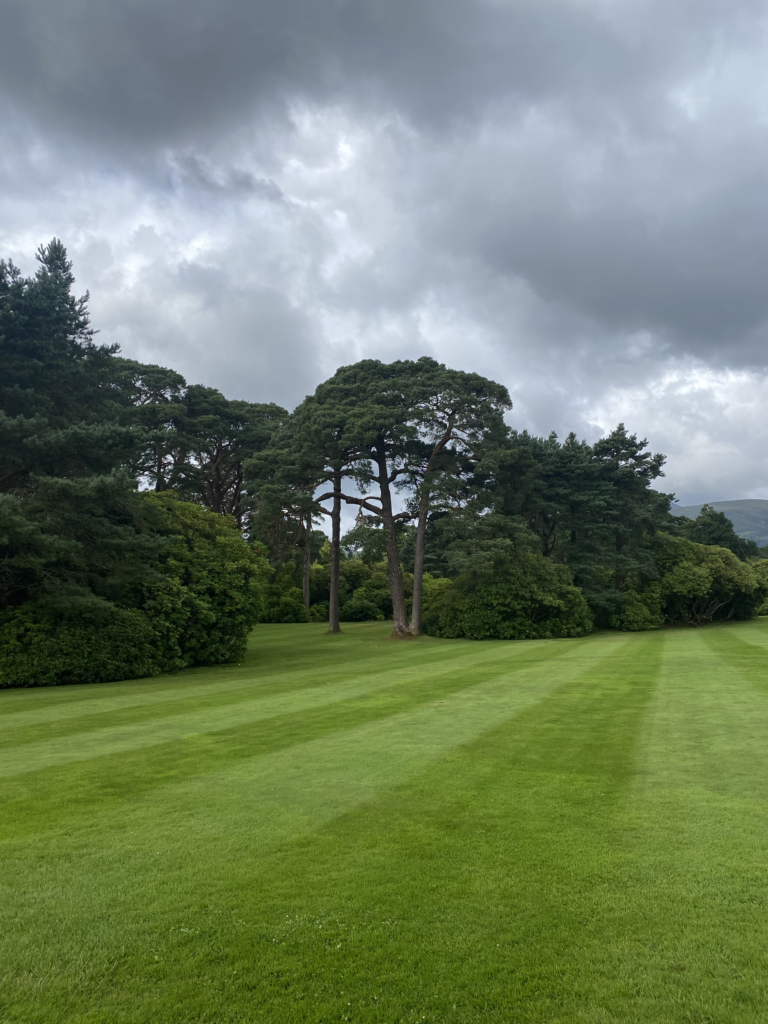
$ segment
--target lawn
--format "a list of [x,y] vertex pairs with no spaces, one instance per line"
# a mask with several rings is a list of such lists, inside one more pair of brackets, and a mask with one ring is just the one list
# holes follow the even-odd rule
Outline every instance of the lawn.
[[768,619],[749,623],[644,634],[599,634],[583,640],[538,642],[386,641],[384,623],[348,625],[341,637],[327,637],[320,625],[258,626],[242,664],[129,683],[0,693],[0,1019],[3,1024],[241,1022],[578,1022],[760,1022],[768,1016]]

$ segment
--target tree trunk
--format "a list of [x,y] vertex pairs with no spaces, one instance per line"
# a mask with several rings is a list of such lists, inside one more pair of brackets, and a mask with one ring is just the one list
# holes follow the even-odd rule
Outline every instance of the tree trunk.
[[242,528],[243,512],[241,504],[243,479],[243,469],[242,462],[238,462],[236,470],[234,480],[232,485],[231,512],[235,519],[239,528]]
[[615,565],[614,584],[617,591],[622,591],[624,582],[624,573],[619,569],[618,560],[621,556],[623,545],[623,539],[617,535],[615,539],[615,547],[617,558]]
[[159,492],[165,489],[163,475],[163,456],[159,443],[156,447],[156,482],[155,491]]
[[425,547],[425,539],[430,503],[430,495],[426,489],[422,494],[420,501],[415,547],[412,612],[411,619],[411,634],[415,636],[421,635],[422,618],[423,570]]
[[312,520],[311,513],[306,516],[305,531],[305,538],[303,568],[303,603],[308,610],[310,606],[310,579],[311,557],[312,531],[311,532]]
[[423,567],[425,547],[425,540],[431,495],[430,479],[436,459],[445,449],[452,436],[454,417],[452,413],[448,418],[445,432],[434,447],[427,464],[419,506],[414,564],[414,575],[411,626],[411,634],[415,636],[421,635],[422,617],[423,580]]
[[403,579],[395,530],[395,524],[392,508],[391,495],[386,458],[385,454],[379,454],[377,458],[381,499],[381,515],[384,528],[388,533],[387,551],[388,573],[393,609],[394,626],[391,636],[397,638],[406,638],[410,637],[404,591]]
[[341,472],[333,473],[332,537],[331,544],[331,571],[329,609],[329,624],[328,633],[334,634],[340,632],[339,615],[339,577],[340,555],[340,533],[341,491]]

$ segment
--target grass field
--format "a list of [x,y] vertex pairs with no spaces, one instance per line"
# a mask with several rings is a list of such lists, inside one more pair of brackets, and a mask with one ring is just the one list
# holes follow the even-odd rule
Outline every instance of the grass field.
[[259,626],[243,664],[131,683],[0,693],[0,1020],[5,1024],[239,1022],[719,1022],[760,1022],[768,1016],[768,618],[751,623],[645,634],[599,634],[584,640],[539,642],[386,641],[384,624],[348,625],[342,637],[325,637],[321,625]]

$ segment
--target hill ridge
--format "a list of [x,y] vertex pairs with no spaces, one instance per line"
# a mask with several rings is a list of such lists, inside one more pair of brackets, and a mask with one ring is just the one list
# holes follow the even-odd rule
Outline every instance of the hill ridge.
[[724,501],[714,501],[685,506],[673,505],[670,510],[674,515],[683,515],[693,519],[697,517],[705,503],[713,508],[723,513],[732,521],[737,534],[746,539],[753,540],[761,547],[768,545],[768,499],[735,499]]

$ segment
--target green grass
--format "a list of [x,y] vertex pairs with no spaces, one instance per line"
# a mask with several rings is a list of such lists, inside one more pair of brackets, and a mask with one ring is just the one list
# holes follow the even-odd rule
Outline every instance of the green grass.
[[322,625],[259,626],[243,664],[130,683],[0,693],[0,1019],[3,1024],[241,1022],[569,1022],[761,1022],[768,1011],[768,619],[695,631],[596,635],[585,640],[538,642],[385,641],[383,624],[348,625],[342,637],[325,637]]

